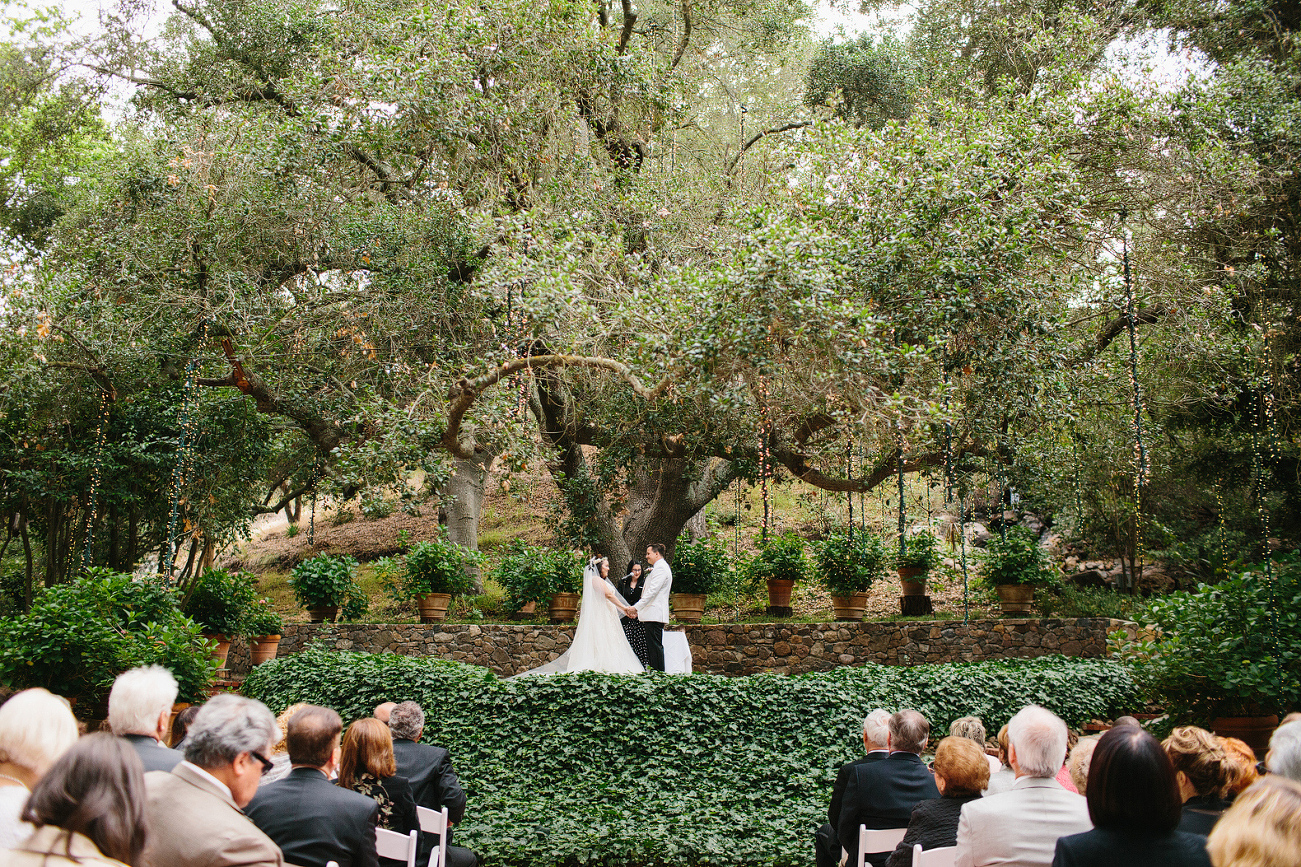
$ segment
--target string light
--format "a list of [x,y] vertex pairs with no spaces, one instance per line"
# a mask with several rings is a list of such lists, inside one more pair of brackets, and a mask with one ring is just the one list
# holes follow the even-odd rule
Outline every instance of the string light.
[[[159,561],[159,574],[170,584],[173,578],[175,554],[178,542],[177,529],[185,488],[193,476],[199,424],[197,409],[198,388],[197,377],[201,359],[197,354],[187,362],[180,412],[178,451],[177,461],[173,469],[171,504],[165,539]],[[200,346],[206,344],[208,330],[207,321],[200,323]],[[186,530],[190,530],[189,521]]]
[[766,543],[770,527],[770,502],[769,479],[772,473],[770,448],[771,432],[771,413],[769,405],[769,389],[766,377],[759,376],[758,387],[760,402],[759,451],[760,464],[759,468],[763,505],[763,519],[761,533],[761,541]]
[[[1142,394],[1138,376],[1137,309],[1130,257],[1131,233],[1127,226],[1123,228],[1123,272],[1126,297],[1126,318],[1130,349],[1128,374],[1131,388],[1133,412],[1134,452],[1134,496],[1133,551],[1131,587],[1136,586],[1142,571],[1142,533],[1143,495],[1150,470],[1149,461],[1143,437],[1142,417],[1143,413]],[[1125,220],[1125,212],[1121,212],[1121,220]]]
[[104,457],[106,448],[107,426],[111,403],[111,392],[101,388],[99,415],[96,437],[95,458],[92,466],[89,489],[87,496],[87,517],[86,530],[81,553],[81,571],[85,572],[89,565],[94,525],[97,517],[98,505],[98,493],[102,481]]

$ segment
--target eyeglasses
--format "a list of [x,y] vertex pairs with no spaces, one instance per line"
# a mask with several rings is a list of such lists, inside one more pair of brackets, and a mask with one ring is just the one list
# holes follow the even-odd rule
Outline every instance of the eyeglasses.
[[273,762],[269,760],[258,752],[256,751],[250,751],[249,755],[256,759],[262,766],[261,775],[264,776],[274,768]]

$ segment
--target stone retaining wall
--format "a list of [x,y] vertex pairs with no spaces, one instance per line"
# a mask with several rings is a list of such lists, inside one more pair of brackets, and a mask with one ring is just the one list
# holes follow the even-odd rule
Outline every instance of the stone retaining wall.
[[[747,675],[762,672],[797,674],[871,662],[900,665],[1033,657],[1057,653],[1080,657],[1106,656],[1106,635],[1125,622],[1098,618],[1028,620],[1010,619],[973,621],[965,625],[955,621],[725,624],[684,627],[692,651],[695,671],[729,675]],[[531,624],[449,625],[386,624],[287,624],[278,655],[297,653],[312,639],[322,639],[333,649],[434,656],[485,666],[505,677],[551,661],[570,645],[575,627]],[[247,652],[231,655],[231,667],[237,674],[247,670]]]

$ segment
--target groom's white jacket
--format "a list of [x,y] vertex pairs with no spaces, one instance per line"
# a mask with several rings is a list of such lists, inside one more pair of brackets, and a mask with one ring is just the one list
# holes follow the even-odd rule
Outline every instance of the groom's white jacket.
[[661,558],[651,569],[645,583],[641,597],[634,606],[638,612],[638,618],[643,621],[665,623],[669,622],[669,597],[672,581],[672,573],[667,561]]

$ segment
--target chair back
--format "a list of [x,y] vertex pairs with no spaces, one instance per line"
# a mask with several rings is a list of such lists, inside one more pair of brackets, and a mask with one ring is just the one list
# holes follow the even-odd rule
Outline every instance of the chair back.
[[865,825],[860,825],[857,867],[864,867],[866,854],[871,853],[892,852],[902,840],[906,832],[906,828],[884,829],[867,829]]
[[408,836],[381,828],[376,828],[376,849],[379,857],[404,862],[410,867],[416,867],[416,861],[419,832],[413,829]]
[[449,819],[449,809],[445,806],[437,811],[417,805],[416,810],[421,831],[439,835],[439,844],[431,852],[427,867],[446,867],[447,861],[447,843]]
[[956,846],[936,848],[929,850],[923,850],[921,844],[915,844],[913,850],[913,867],[954,867],[956,860]]

